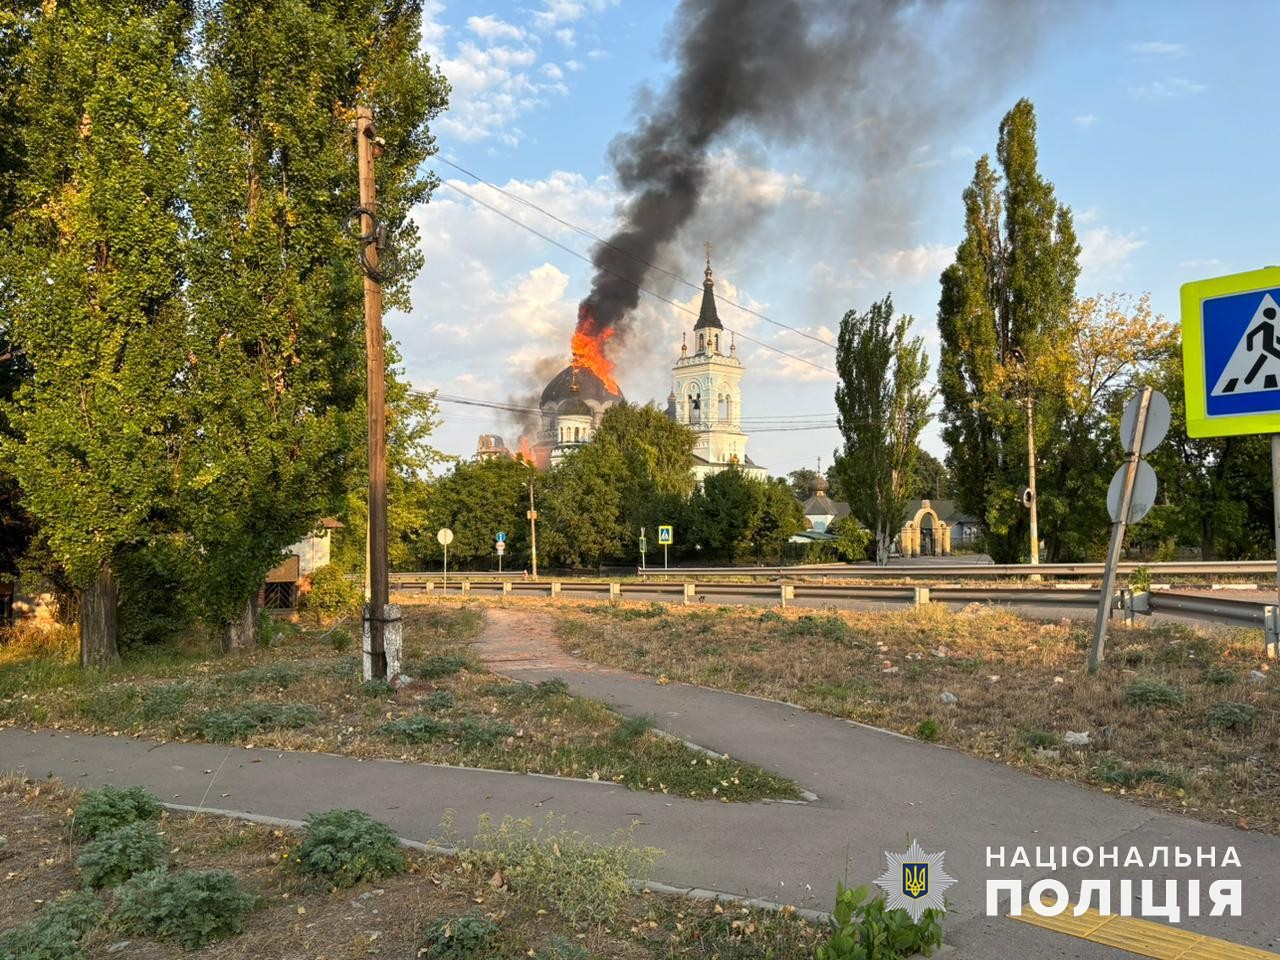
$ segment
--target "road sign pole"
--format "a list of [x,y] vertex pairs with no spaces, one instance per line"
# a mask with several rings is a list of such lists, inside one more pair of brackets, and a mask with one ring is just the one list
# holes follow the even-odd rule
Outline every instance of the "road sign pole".
[[1273,433],[1270,438],[1273,493],[1273,523],[1276,539],[1277,567],[1277,596],[1280,601],[1280,434]]
[[663,547],[664,555],[664,570],[668,569],[668,545],[664,543]]
[[443,544],[444,555],[443,566],[443,592],[447,595],[447,544]]
[[1143,444],[1148,411],[1153,390],[1148,386],[1143,388],[1136,418],[1133,437],[1128,452],[1124,484],[1108,550],[1096,617],[1093,644],[1090,655],[1088,668],[1090,673],[1096,672],[1103,659],[1116,572],[1132,502],[1132,496]]

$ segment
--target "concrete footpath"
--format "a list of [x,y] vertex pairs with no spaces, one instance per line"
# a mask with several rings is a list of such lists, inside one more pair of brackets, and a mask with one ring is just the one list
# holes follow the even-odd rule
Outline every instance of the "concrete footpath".
[[[627,714],[652,714],[669,733],[787,775],[819,796],[813,803],[722,804],[631,791],[612,784],[341,757],[14,730],[0,731],[0,769],[25,768],[31,776],[56,775],[77,786],[140,783],[170,802],[290,818],[340,805],[364,809],[409,839],[430,840],[446,810],[457,810],[457,828],[468,828],[480,812],[526,817],[565,816],[568,826],[602,838],[636,823],[636,841],[664,849],[654,877],[668,884],[709,889],[820,908],[830,907],[837,881],[865,883],[884,872],[884,851],[904,852],[912,836],[929,852],[946,850],[946,871],[959,881],[946,894],[951,908],[943,928],[954,957],[993,960],[1005,958],[1117,958],[1128,954],[1001,917],[985,917],[986,880],[1021,878],[1024,891],[1043,876],[1059,879],[1075,897],[1083,879],[1134,879],[1135,898],[1141,879],[1175,879],[1184,898],[1187,878],[1200,878],[1205,892],[1215,879],[1242,878],[1243,917],[1187,917],[1181,927],[1261,949],[1280,950],[1280,918],[1272,905],[1280,891],[1280,839],[1165,814],[1073,785],[1043,780],[950,750],[767,701],[677,684],[667,685],[569,658],[557,649],[548,619],[530,611],[495,610],[475,650],[495,671],[530,682],[559,675],[577,692],[602,699]],[[1121,860],[1132,845],[1149,857],[1153,847],[1236,847],[1242,868],[1068,869],[987,868],[986,847],[1035,849],[1118,846]]]

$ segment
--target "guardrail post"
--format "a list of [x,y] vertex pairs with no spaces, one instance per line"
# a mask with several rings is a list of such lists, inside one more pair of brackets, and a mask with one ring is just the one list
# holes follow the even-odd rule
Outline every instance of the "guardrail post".
[[930,588],[918,586],[914,588],[914,605],[917,609],[930,602]]
[[621,582],[611,582],[608,584],[609,588],[609,598],[611,602],[618,602],[621,598]]
[[508,580],[504,580],[502,583],[502,593],[505,595],[510,595],[512,592],[512,583]]
[[687,582],[683,584],[683,595],[682,600],[685,605],[688,605],[691,601],[695,599],[695,584],[693,583]]
[[794,585],[785,583],[780,585],[780,605],[785,608],[788,600],[794,600]]
[[430,580],[426,580],[422,590],[427,593],[432,593],[434,590],[434,582]]
[[1264,635],[1266,647],[1266,654],[1269,659],[1276,659],[1280,654],[1280,607],[1272,606],[1266,606],[1264,614]]
[[550,583],[550,597],[558,597],[561,592],[561,583],[557,580],[552,580]]
[[465,579],[461,581],[461,593],[464,595],[468,595],[470,592],[470,587],[471,585],[469,580]]

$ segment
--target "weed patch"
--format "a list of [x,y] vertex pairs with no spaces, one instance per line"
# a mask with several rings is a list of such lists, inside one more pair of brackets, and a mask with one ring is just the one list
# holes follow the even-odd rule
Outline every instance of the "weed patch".
[[1245,731],[1251,729],[1259,714],[1258,708],[1245,703],[1223,701],[1213,704],[1206,714],[1206,721],[1209,726],[1232,731]]
[[304,873],[337,887],[349,887],[364,880],[373,880],[404,871],[407,862],[391,829],[360,811],[336,809],[308,817],[304,838],[296,853],[299,869]]
[[138,875],[118,888],[113,920],[124,932],[176,941],[187,949],[193,949],[239,933],[244,929],[244,919],[257,904],[257,898],[240,889],[236,876],[228,870],[187,870],[173,873],[157,870]]
[[135,821],[97,836],[87,844],[78,859],[76,865],[85,886],[94,889],[117,886],[135,875],[166,866],[168,857],[168,846],[151,821]]
[[163,810],[158,799],[140,787],[117,788],[111,785],[85,793],[75,811],[73,819],[73,833],[77,838],[91,840],[101,835],[136,822],[159,820]]
[[418,953],[434,960],[473,960],[486,954],[499,933],[499,927],[494,921],[476,912],[470,912],[465,914],[438,918],[426,926],[422,934],[422,948]]
[[1143,678],[1134,682],[1125,690],[1125,703],[1130,706],[1139,707],[1169,707],[1180,706],[1185,699],[1181,690],[1169,684],[1156,680]]
[[374,734],[407,744],[419,744],[428,743],[447,734],[450,728],[444,723],[431,717],[415,715],[394,719],[382,724],[374,730]]
[[83,955],[78,942],[102,920],[105,910],[101,901],[90,893],[80,892],[70,894],[44,906],[40,913],[34,920],[0,935],[0,960],[79,960]]

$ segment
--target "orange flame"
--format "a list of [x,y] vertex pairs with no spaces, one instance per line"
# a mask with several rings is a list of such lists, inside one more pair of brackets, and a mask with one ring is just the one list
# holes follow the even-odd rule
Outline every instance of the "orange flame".
[[520,457],[530,464],[534,464],[534,453],[527,437],[522,435],[519,440],[519,453]]
[[611,326],[599,330],[595,319],[584,304],[580,309],[578,324],[571,341],[572,360],[573,366],[581,369],[585,368],[597,376],[611,393],[619,393],[618,385],[612,374],[615,365],[605,354],[605,345],[615,332]]

